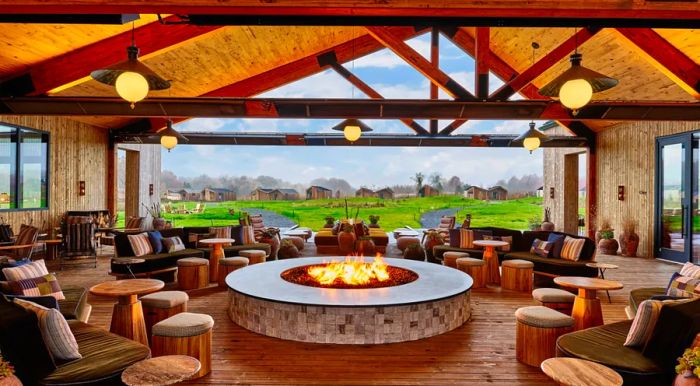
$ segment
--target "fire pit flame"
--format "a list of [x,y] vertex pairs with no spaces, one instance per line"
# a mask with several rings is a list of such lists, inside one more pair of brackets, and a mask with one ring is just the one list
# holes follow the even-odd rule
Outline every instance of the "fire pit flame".
[[390,275],[388,271],[388,266],[384,261],[380,254],[377,254],[373,262],[369,263],[364,261],[363,256],[348,256],[344,262],[332,262],[324,265],[309,267],[308,274],[322,285],[329,285],[334,283],[339,280],[348,285],[361,285],[369,283],[373,279],[382,282],[390,279]]

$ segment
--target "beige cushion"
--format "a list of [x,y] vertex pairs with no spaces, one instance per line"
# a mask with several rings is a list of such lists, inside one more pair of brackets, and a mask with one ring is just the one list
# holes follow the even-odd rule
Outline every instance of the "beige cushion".
[[143,296],[140,298],[144,307],[167,309],[186,303],[189,299],[187,293],[180,291],[161,291]]
[[558,311],[542,306],[532,306],[528,307],[523,307],[516,310],[515,315],[516,318],[519,322],[530,326],[542,328],[553,328],[570,327],[574,325],[574,319]]
[[468,257],[471,256],[467,253],[450,251],[449,252],[445,252],[443,255],[443,264],[450,267],[457,268],[456,264],[456,260],[460,258]]
[[178,260],[177,263],[178,266],[194,266],[209,265],[209,261],[207,259],[191,257],[189,258],[183,258]]
[[259,257],[264,257],[267,255],[265,251],[259,250],[242,250],[238,252],[240,256],[249,258],[254,257],[252,258]]
[[250,263],[249,262],[248,258],[239,256],[237,257],[233,257],[221,259],[219,262],[221,266],[231,266],[241,268],[246,266]]
[[6,278],[7,281],[17,281],[27,279],[31,279],[37,277],[43,277],[49,273],[46,267],[45,263],[43,259],[32,262],[18,267],[3,268],[2,272]]
[[183,312],[166,319],[154,325],[152,329],[153,336],[185,337],[201,335],[209,331],[214,326],[214,321],[211,316],[204,314],[191,313],[187,312]]
[[483,266],[487,263],[483,260],[469,257],[464,257],[456,259],[456,266],[461,269],[461,268],[465,267],[474,266]]
[[535,265],[531,262],[526,260],[516,259],[512,259],[514,260],[506,260],[502,262],[502,267],[519,268],[517,269],[529,268],[533,268],[534,266]]
[[565,290],[553,288],[537,288],[532,293],[533,299],[534,299],[543,303],[573,303],[575,299],[575,295]]

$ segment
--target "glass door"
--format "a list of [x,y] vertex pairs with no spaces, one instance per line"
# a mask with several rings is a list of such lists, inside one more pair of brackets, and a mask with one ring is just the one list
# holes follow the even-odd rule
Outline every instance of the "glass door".
[[[681,135],[657,139],[657,189],[656,244],[659,258],[680,262],[690,262],[691,239],[692,239],[690,211],[691,189],[697,189],[697,183],[691,184],[691,164],[688,160],[697,158],[696,150],[691,151],[691,141],[695,141],[690,133]],[[697,207],[697,200],[693,199],[693,205]]]

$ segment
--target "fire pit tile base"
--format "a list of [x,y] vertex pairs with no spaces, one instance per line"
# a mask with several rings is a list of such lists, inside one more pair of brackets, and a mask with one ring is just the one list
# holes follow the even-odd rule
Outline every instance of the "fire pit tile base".
[[228,314],[232,321],[244,328],[257,333],[282,339],[318,343],[353,344],[375,344],[399,342],[421,339],[445,333],[458,327],[469,320],[471,313],[469,291],[444,299],[413,304],[385,306],[353,307],[342,307],[303,305],[264,300],[246,295],[230,289]]

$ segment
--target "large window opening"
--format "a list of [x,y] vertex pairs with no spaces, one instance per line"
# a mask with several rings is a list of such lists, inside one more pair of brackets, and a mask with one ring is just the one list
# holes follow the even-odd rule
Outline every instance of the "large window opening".
[[49,182],[48,164],[49,148],[49,134],[45,132],[0,123],[0,210],[33,209],[47,209],[49,196],[48,190]]

